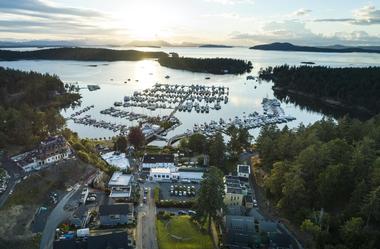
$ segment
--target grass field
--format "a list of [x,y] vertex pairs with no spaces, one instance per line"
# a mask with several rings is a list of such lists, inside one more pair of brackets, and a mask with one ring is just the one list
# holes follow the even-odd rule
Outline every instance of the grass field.
[[[191,221],[189,216],[175,216],[170,219],[168,225],[167,221],[163,221],[159,219],[156,220],[156,227],[157,231],[158,243],[160,249],[213,249],[213,245],[212,240],[209,234],[201,232],[197,226]],[[173,238],[170,234],[175,236],[185,238],[182,240]]]

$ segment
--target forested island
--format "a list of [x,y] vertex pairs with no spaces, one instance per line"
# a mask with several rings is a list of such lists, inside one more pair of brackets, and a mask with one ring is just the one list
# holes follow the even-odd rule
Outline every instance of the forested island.
[[65,121],[59,112],[60,108],[69,106],[79,100],[80,95],[76,93],[69,93],[62,82],[58,77],[34,72],[25,72],[16,70],[0,68],[0,147],[4,147],[10,145],[32,146],[42,140],[47,138],[49,134],[53,134],[65,125]]
[[337,249],[362,248],[371,249],[380,248],[380,117],[376,116],[365,122],[345,117],[337,122],[331,119],[324,119],[306,127],[301,125],[296,129],[288,129],[286,125],[282,130],[273,125],[263,128],[257,139],[257,150],[260,156],[260,162],[255,167],[264,173],[264,186],[267,196],[283,215],[299,226],[304,231],[312,235],[314,240],[304,247],[307,248],[322,248]]
[[20,51],[0,50],[0,61],[23,60],[68,60],[91,61],[133,61],[152,58],[156,58],[167,57],[168,54],[161,52],[148,52],[133,50],[117,50],[98,48],[87,48],[73,47],[71,48],[59,48],[45,49],[29,51]]
[[199,58],[177,57],[161,57],[158,61],[162,67],[163,66],[175,69],[187,70],[193,72],[197,72],[217,74],[241,74],[246,72],[250,72],[252,68],[252,64],[250,61],[246,61],[237,59],[225,58]]
[[354,68],[332,68],[324,66],[292,66],[284,65],[282,66],[270,67],[260,70],[259,77],[266,80],[274,80],[274,91],[282,91],[286,94],[293,95],[297,95],[316,99],[324,103],[334,106],[346,108],[353,108],[359,111],[366,112],[373,115],[379,113],[380,107],[380,72],[380,67]]
[[294,45],[290,43],[276,43],[257,45],[249,48],[252,49],[258,50],[279,51],[283,51],[304,52],[308,52],[331,53],[355,53],[353,52],[360,53],[380,53],[380,49],[379,49],[375,47],[346,47],[342,46],[328,47],[303,46]]

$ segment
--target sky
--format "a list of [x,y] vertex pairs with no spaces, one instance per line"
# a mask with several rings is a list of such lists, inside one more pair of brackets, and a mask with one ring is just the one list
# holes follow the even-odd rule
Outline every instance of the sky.
[[82,41],[91,44],[123,45],[135,41],[165,41],[172,44],[193,43],[204,43],[238,45],[247,46],[271,42],[289,42],[302,45],[331,45],[335,44],[352,45],[380,45],[380,0],[372,1],[356,0],[214,0],[0,0],[0,40],[13,41],[41,40]]

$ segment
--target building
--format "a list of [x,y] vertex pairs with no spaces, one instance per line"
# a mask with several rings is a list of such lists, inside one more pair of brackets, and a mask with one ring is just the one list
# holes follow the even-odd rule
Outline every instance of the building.
[[106,249],[104,248],[111,249],[132,249],[134,248],[132,240],[128,236],[127,232],[114,232],[116,233],[111,233],[94,236],[89,236],[85,238],[80,238],[66,239],[54,241],[53,245],[53,249]]
[[151,181],[160,182],[166,182],[179,179],[178,178],[178,175],[176,169],[174,168],[160,167],[156,167],[158,168],[151,168],[150,171],[149,178]]
[[110,196],[111,198],[115,198],[129,200],[131,199],[132,192],[133,186],[132,181],[133,183],[133,176],[130,174],[124,174],[121,172],[114,172],[108,184],[108,188],[110,189]]
[[174,155],[168,154],[156,154],[158,155],[150,154],[146,154],[148,155],[144,155],[141,167],[143,171],[144,170],[149,170],[153,168],[175,168],[175,166]]
[[225,229],[223,235],[223,246],[228,247],[250,248],[254,248],[255,245],[260,245],[260,237],[259,228],[257,223],[253,217],[228,215],[224,217],[225,221]]
[[69,158],[72,153],[71,149],[69,145],[63,136],[56,136],[48,138],[47,140],[41,142],[36,149],[10,158],[20,167],[26,172],[30,172],[35,170],[39,170],[61,160]]
[[250,175],[251,171],[250,173],[250,166],[248,165],[237,165],[237,176],[243,178],[249,179]]
[[225,205],[235,205],[242,206],[243,204],[243,200],[244,196],[243,187],[240,182],[239,178],[234,176],[225,176],[224,178],[225,188],[225,192],[224,201]]
[[120,153],[113,151],[109,152],[108,152],[101,155],[102,159],[106,161],[109,165],[116,167],[121,170],[126,169],[128,169],[130,166],[129,159],[127,158],[125,153]]
[[133,210],[133,206],[128,204],[118,204],[116,205],[101,205],[99,208],[99,213],[100,225],[103,226],[112,226],[125,225],[133,223],[134,219]]
[[199,182],[203,179],[203,175],[205,173],[200,171],[194,170],[195,171],[186,170],[186,171],[179,169],[175,167],[160,167],[156,168],[151,168],[150,171],[149,176],[149,180],[157,182],[169,182],[173,181],[186,182]]

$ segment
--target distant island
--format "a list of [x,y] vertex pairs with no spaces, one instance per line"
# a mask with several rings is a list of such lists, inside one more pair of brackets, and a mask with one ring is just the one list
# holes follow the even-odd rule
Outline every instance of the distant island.
[[0,50],[0,61],[25,60],[67,60],[90,61],[133,61],[145,59],[154,58],[168,57],[168,54],[161,52],[148,52],[133,50],[117,50],[98,48],[89,48],[71,47],[69,48],[59,48],[45,49],[30,51],[22,51]]
[[272,43],[270,44],[257,45],[249,48],[252,49],[258,50],[277,51],[282,51],[305,52],[310,52],[333,53],[380,53],[380,49],[377,49],[377,47],[354,47],[336,46],[338,45],[326,47],[306,46],[302,46],[294,45],[290,43]]
[[198,58],[176,57],[161,57],[158,61],[162,67],[163,66],[175,69],[187,70],[193,72],[197,72],[217,74],[241,74],[246,72],[250,72],[252,68],[252,64],[250,61],[246,61],[237,59],[225,58]]
[[275,83],[273,89],[276,91],[282,91],[288,94],[302,96],[317,100],[333,106],[355,109],[372,114],[377,114],[380,109],[380,100],[378,96],[380,96],[380,67],[354,68],[332,68],[324,66],[293,66],[283,65],[259,70],[259,78],[266,80],[271,80]]
[[233,48],[233,46],[223,45],[210,44],[206,44],[204,45],[200,45],[199,48]]

